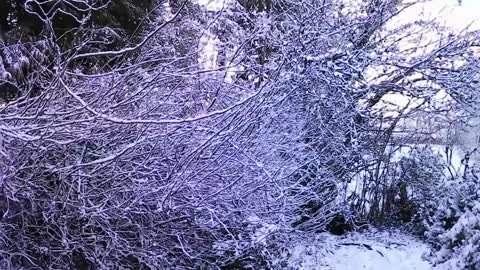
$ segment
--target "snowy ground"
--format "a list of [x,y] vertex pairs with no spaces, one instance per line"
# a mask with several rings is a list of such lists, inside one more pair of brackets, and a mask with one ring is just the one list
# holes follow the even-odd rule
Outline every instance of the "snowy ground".
[[316,239],[307,244],[300,244],[295,247],[289,263],[290,269],[309,270],[414,270],[429,270],[433,269],[429,263],[422,259],[422,255],[429,250],[428,246],[411,237],[398,232],[385,232],[381,233],[366,233],[361,234],[355,233],[342,237],[338,237],[326,234],[322,234],[316,237]]

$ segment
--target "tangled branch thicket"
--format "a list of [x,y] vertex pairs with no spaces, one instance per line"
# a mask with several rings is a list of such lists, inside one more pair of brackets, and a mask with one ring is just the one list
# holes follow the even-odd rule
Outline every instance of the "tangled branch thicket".
[[[413,3],[398,1],[369,1],[349,4],[342,1],[270,1],[238,4],[212,13],[191,2],[158,2],[156,8],[147,14],[143,37],[119,45],[118,39],[124,32],[92,23],[102,10],[110,7],[110,1],[50,1],[28,0],[25,11],[44,23],[42,61],[28,62],[28,68],[18,70],[20,60],[34,60],[25,49],[7,64],[1,65],[0,87],[14,84],[16,93],[0,109],[0,267],[4,269],[176,269],[216,269],[256,263],[264,267],[278,267],[271,258],[283,248],[267,249],[264,237],[275,231],[279,245],[296,229],[309,232],[322,231],[340,213],[348,213],[347,186],[361,166],[384,166],[383,152],[377,146],[389,143],[388,134],[399,120],[385,121],[375,108],[384,95],[394,92],[425,99],[440,90],[438,85],[449,89],[460,105],[475,101],[474,85],[464,79],[477,76],[478,62],[472,50],[478,43],[478,35],[442,36],[437,41],[424,45],[437,48],[407,58],[397,44],[404,39],[421,39],[411,23],[392,29],[385,25]],[[375,173],[375,186],[363,190],[363,197],[352,200],[362,206],[387,177]],[[55,28],[57,16],[66,16],[75,22],[68,34]],[[366,74],[380,68],[386,69],[379,77],[367,78]],[[398,36],[399,29],[412,35]],[[466,63],[460,70],[453,63]],[[266,260],[257,262],[252,253]],[[4,52],[14,46],[5,43]],[[447,80],[452,71],[458,76]],[[385,129],[379,122],[390,124]]]
[[[120,61],[110,70],[94,74],[84,74],[79,67],[72,69],[71,65],[76,59],[114,55],[127,56],[123,51],[75,53],[97,41],[86,39],[73,50],[54,45],[50,51],[52,62],[37,71],[41,76],[30,75],[25,92],[37,87],[35,95],[22,95],[1,108],[1,179],[2,183],[1,260],[3,269],[22,267],[30,269],[116,269],[121,266],[130,269],[191,269],[218,267],[228,263],[256,245],[255,234],[257,228],[248,222],[249,217],[256,216],[269,223],[286,224],[293,222],[294,214],[302,202],[298,197],[308,197],[318,193],[311,191],[324,185],[324,181],[298,183],[294,173],[307,161],[302,157],[310,151],[303,141],[305,125],[299,95],[277,83],[284,59],[271,60],[270,75],[259,83],[230,84],[224,81],[226,68],[205,70],[198,63],[197,43],[202,33],[188,31],[195,22],[177,19],[180,13],[196,7],[184,4],[176,16],[156,23],[161,26],[146,36],[150,39],[130,52],[130,60]],[[229,60],[231,66],[254,61],[248,47],[237,49]],[[191,35],[188,40],[174,34],[178,31]],[[319,222],[325,222],[325,215],[316,213]],[[42,18],[47,24],[50,18]]]

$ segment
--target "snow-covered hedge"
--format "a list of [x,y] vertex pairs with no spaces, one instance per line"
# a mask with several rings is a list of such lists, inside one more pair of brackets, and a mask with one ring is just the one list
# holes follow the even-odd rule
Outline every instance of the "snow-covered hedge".
[[434,215],[429,229],[426,234],[427,238],[435,250],[430,255],[430,260],[441,269],[480,269],[480,182],[477,175],[473,172],[463,178],[458,180],[447,183],[443,189],[444,196],[436,202],[437,209]]

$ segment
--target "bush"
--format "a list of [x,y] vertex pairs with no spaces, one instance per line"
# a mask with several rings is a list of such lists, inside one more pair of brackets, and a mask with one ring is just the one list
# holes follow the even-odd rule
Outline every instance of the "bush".
[[463,178],[455,181],[450,181],[444,186],[441,198],[436,201],[435,205],[437,208],[431,220],[428,230],[425,235],[432,246],[434,250],[429,257],[432,262],[436,265],[441,265],[449,269],[480,269],[480,182],[476,174],[473,172]]

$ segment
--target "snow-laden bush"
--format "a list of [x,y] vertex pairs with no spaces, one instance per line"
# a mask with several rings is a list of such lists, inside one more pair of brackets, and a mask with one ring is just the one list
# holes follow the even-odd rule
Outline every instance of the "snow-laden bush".
[[[390,30],[384,24],[409,6],[396,0],[374,1],[346,8],[340,1],[288,1],[274,13],[261,15],[226,9],[213,17],[191,1],[184,1],[179,8],[172,1],[149,26],[141,42],[111,52],[93,36],[81,32],[96,23],[84,18],[76,22],[81,26],[68,32],[78,37],[78,46],[71,50],[62,45],[51,27],[57,14],[69,13],[70,8],[53,10],[48,18],[39,15],[49,33],[47,39],[53,46],[52,63],[40,65],[39,76],[28,76],[25,91],[38,93],[15,98],[0,109],[0,269],[207,269],[251,267],[261,269],[269,264],[234,264],[238,261],[272,261],[266,254],[282,241],[270,241],[262,237],[281,228],[285,231],[298,220],[297,229],[309,232],[322,231],[339,210],[336,201],[339,187],[355,173],[357,161],[366,154],[377,153],[378,139],[370,133],[379,121],[372,108],[386,95],[393,92],[418,94],[423,100],[439,90],[427,91],[424,85],[436,85],[454,92],[457,100],[478,89],[462,79],[478,70],[470,46],[477,41],[477,35],[449,36],[428,47],[439,47],[435,52],[408,56],[400,46],[398,31],[414,40],[422,38],[414,23]],[[385,62],[393,64],[387,75],[369,83],[370,71],[385,67]],[[78,11],[96,11],[87,0],[53,1],[25,1],[44,4],[73,2],[89,6]],[[383,188],[378,166],[371,178],[376,190]],[[244,221],[254,213],[263,221],[254,226]],[[201,53],[202,47],[214,47],[209,58]],[[460,62],[466,65],[460,70],[437,67],[447,67]],[[429,75],[417,83],[414,71]],[[216,41],[200,46],[209,35]],[[277,233],[278,237],[288,237],[288,233]],[[112,60],[103,67],[104,59]]]
[[408,156],[402,158],[399,162],[401,170],[401,176],[400,180],[405,184],[408,192],[407,197],[407,201],[404,205],[413,205],[411,212],[405,211],[405,206],[401,206],[395,215],[404,219],[406,214],[412,216],[408,216],[409,222],[408,226],[416,233],[423,234],[428,226],[424,223],[429,220],[435,208],[434,198],[439,192],[438,188],[445,180],[445,176],[446,164],[442,156],[434,151],[431,147],[421,147],[412,149]]
[[[413,147],[406,146],[392,149],[389,159],[383,161],[379,160],[376,164],[378,167],[369,168],[361,180],[363,187],[355,192],[357,196],[352,196],[355,209],[367,214],[368,220],[378,225],[386,226],[399,225],[406,225],[415,231],[424,231],[422,222],[429,214],[432,199],[437,191],[438,184],[442,182],[445,177],[446,164],[440,155],[429,146],[417,146]],[[381,167],[377,177],[374,173]],[[358,207],[359,205],[365,207],[365,210]]]
[[436,265],[440,265],[444,269],[480,269],[480,181],[475,173],[471,173],[460,179],[446,183],[442,191],[443,195],[435,204],[436,210],[432,219],[429,229],[426,233],[426,237],[431,244],[434,250],[429,256],[431,261]]

